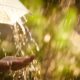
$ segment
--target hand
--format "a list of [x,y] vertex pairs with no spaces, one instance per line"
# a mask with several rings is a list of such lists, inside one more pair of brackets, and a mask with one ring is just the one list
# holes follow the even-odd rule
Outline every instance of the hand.
[[20,57],[11,56],[7,56],[3,58],[0,60],[0,72],[5,72],[10,70],[10,68],[13,72],[14,71],[21,69],[25,67],[31,62],[33,61],[34,57],[35,56],[29,56],[31,57],[26,56]]

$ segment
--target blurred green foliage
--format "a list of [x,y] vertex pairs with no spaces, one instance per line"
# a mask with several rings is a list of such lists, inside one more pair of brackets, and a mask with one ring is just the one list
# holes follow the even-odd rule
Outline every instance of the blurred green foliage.
[[[36,68],[37,72],[33,75],[40,77],[36,80],[71,80],[80,80],[80,60],[79,55],[80,57],[80,50],[77,55],[77,53],[76,46],[73,46],[73,45],[70,41],[71,34],[74,32],[75,32],[75,27],[77,24],[78,20],[79,10],[78,11],[77,6],[79,7],[76,2],[78,0],[75,0],[75,1],[74,5],[72,0],[20,0],[25,6],[25,7],[29,9],[29,11],[30,11],[28,15],[26,15],[27,20],[28,20],[26,24],[35,40],[38,44],[40,48],[40,49],[38,52],[36,49],[34,43],[30,42],[28,42],[24,49],[27,55],[35,54],[36,56],[36,58],[39,63],[38,65],[36,61],[35,60],[36,64],[35,66],[37,69]],[[9,53],[7,54],[12,55],[12,53],[15,53],[15,47],[13,43],[11,42],[6,41],[8,40],[2,40],[4,41],[0,42],[0,55],[5,56],[1,53],[3,53],[2,49],[4,49],[4,52]],[[75,47],[75,54],[72,52]],[[71,39],[75,42],[74,39],[75,38]],[[71,47],[74,47],[72,50]],[[34,70],[33,73],[35,72]]]
[[60,48],[65,47],[68,43],[68,39],[70,34],[74,28],[75,23],[76,25],[77,15],[76,10],[72,8],[71,8],[67,10],[64,16],[64,17],[60,22],[58,26],[58,27],[55,37],[56,35],[56,41],[58,42],[55,42],[59,49]]
[[[27,16],[28,21],[27,24],[33,34],[34,37],[38,43],[40,48],[40,50],[39,52],[35,52],[38,60],[40,61],[41,69],[42,80],[74,80],[79,80],[80,72],[79,68],[80,66],[77,66],[78,62],[78,60],[76,60],[77,56],[73,54],[71,50],[72,50],[71,47],[72,46],[69,40],[70,37],[77,23],[78,13],[77,5],[73,4],[73,1],[71,0],[66,2],[66,0],[48,0],[21,0],[22,3],[30,10],[30,14],[28,15]],[[76,1],[75,3],[77,4]],[[71,4],[70,6],[68,5]]]

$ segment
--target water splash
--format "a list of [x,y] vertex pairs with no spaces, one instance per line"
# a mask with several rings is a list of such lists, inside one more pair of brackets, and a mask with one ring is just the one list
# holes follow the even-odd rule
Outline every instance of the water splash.
[[[29,29],[25,24],[24,22],[27,22],[27,19],[24,17],[22,17],[22,18],[17,21],[19,22],[17,22],[20,28],[21,28],[23,38],[22,36],[23,39],[22,42],[23,45],[27,45],[25,44],[29,42],[27,41],[31,41],[35,46],[37,51],[39,51],[40,50],[38,45],[34,38],[33,38],[31,33]],[[23,51],[22,50],[22,52],[23,52]],[[33,51],[32,50],[32,52],[33,52]]]
[[23,35],[20,31],[20,27],[19,27],[18,23],[16,23],[13,28],[13,32],[14,40],[16,48],[16,54],[14,54],[19,56],[22,55],[23,57],[24,53],[22,49],[23,45],[22,45],[24,40],[24,36]]
[[[12,29],[13,32],[14,42],[16,47],[16,53],[15,56],[25,56],[25,51],[24,51],[24,48],[26,45],[28,45],[28,47],[30,48],[31,52],[32,55],[34,53],[34,51],[33,52],[32,45],[30,43],[33,43],[33,45],[34,45],[37,51],[39,51],[40,50],[38,45],[37,42],[35,40],[32,36],[31,32],[30,32],[29,28],[26,26],[25,22],[27,21],[25,17],[22,17],[21,19],[19,19],[13,27],[10,28]],[[20,73],[21,75],[18,75],[19,78],[22,74],[23,80],[26,80],[28,78],[26,76],[27,75],[27,72],[29,72],[29,71],[27,71],[27,69],[25,68],[23,70],[18,71],[18,73]],[[29,67],[28,69],[30,69]],[[29,42],[31,42],[29,43]],[[29,75],[29,74],[28,74]]]
[[32,35],[27,26],[26,28],[25,28],[28,33],[30,41],[33,42],[36,47],[36,50],[39,51],[40,50],[38,45],[36,41],[34,40],[36,39],[33,39]]

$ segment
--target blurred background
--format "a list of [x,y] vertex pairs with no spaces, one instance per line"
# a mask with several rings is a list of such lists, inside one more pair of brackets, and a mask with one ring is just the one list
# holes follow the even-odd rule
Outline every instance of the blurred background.
[[[36,45],[37,43],[36,48],[32,42],[28,42],[26,47],[23,48],[25,52],[25,55],[30,55],[34,54],[36,56],[36,60],[34,61],[35,65],[33,64],[37,72],[33,71],[33,73],[35,73],[34,77],[38,77],[36,78],[31,78],[28,80],[80,80],[80,0],[20,0],[29,11],[29,13],[30,14],[26,15],[27,22],[26,24],[29,29],[31,34],[35,41],[33,41]],[[0,53],[1,57],[5,55],[6,54],[1,54],[5,52],[6,52],[7,55],[11,55],[16,52],[15,47],[15,46],[12,42],[10,43],[10,37],[8,37],[4,41],[5,37],[4,32],[2,37],[1,35],[2,42],[0,39],[0,42],[1,46]],[[8,33],[10,35],[8,36],[12,35]],[[6,40],[8,40],[9,38],[9,41]],[[9,32],[9,29],[8,30]]]

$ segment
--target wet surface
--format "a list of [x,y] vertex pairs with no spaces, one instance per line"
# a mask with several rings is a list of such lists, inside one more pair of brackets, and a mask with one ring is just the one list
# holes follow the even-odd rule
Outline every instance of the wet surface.
[[5,72],[11,70],[13,71],[21,69],[25,67],[30,63],[33,61],[34,57],[33,55],[31,56],[27,57],[29,56],[18,57],[12,56],[7,56],[1,59],[0,62],[0,72],[4,72],[5,70]]

